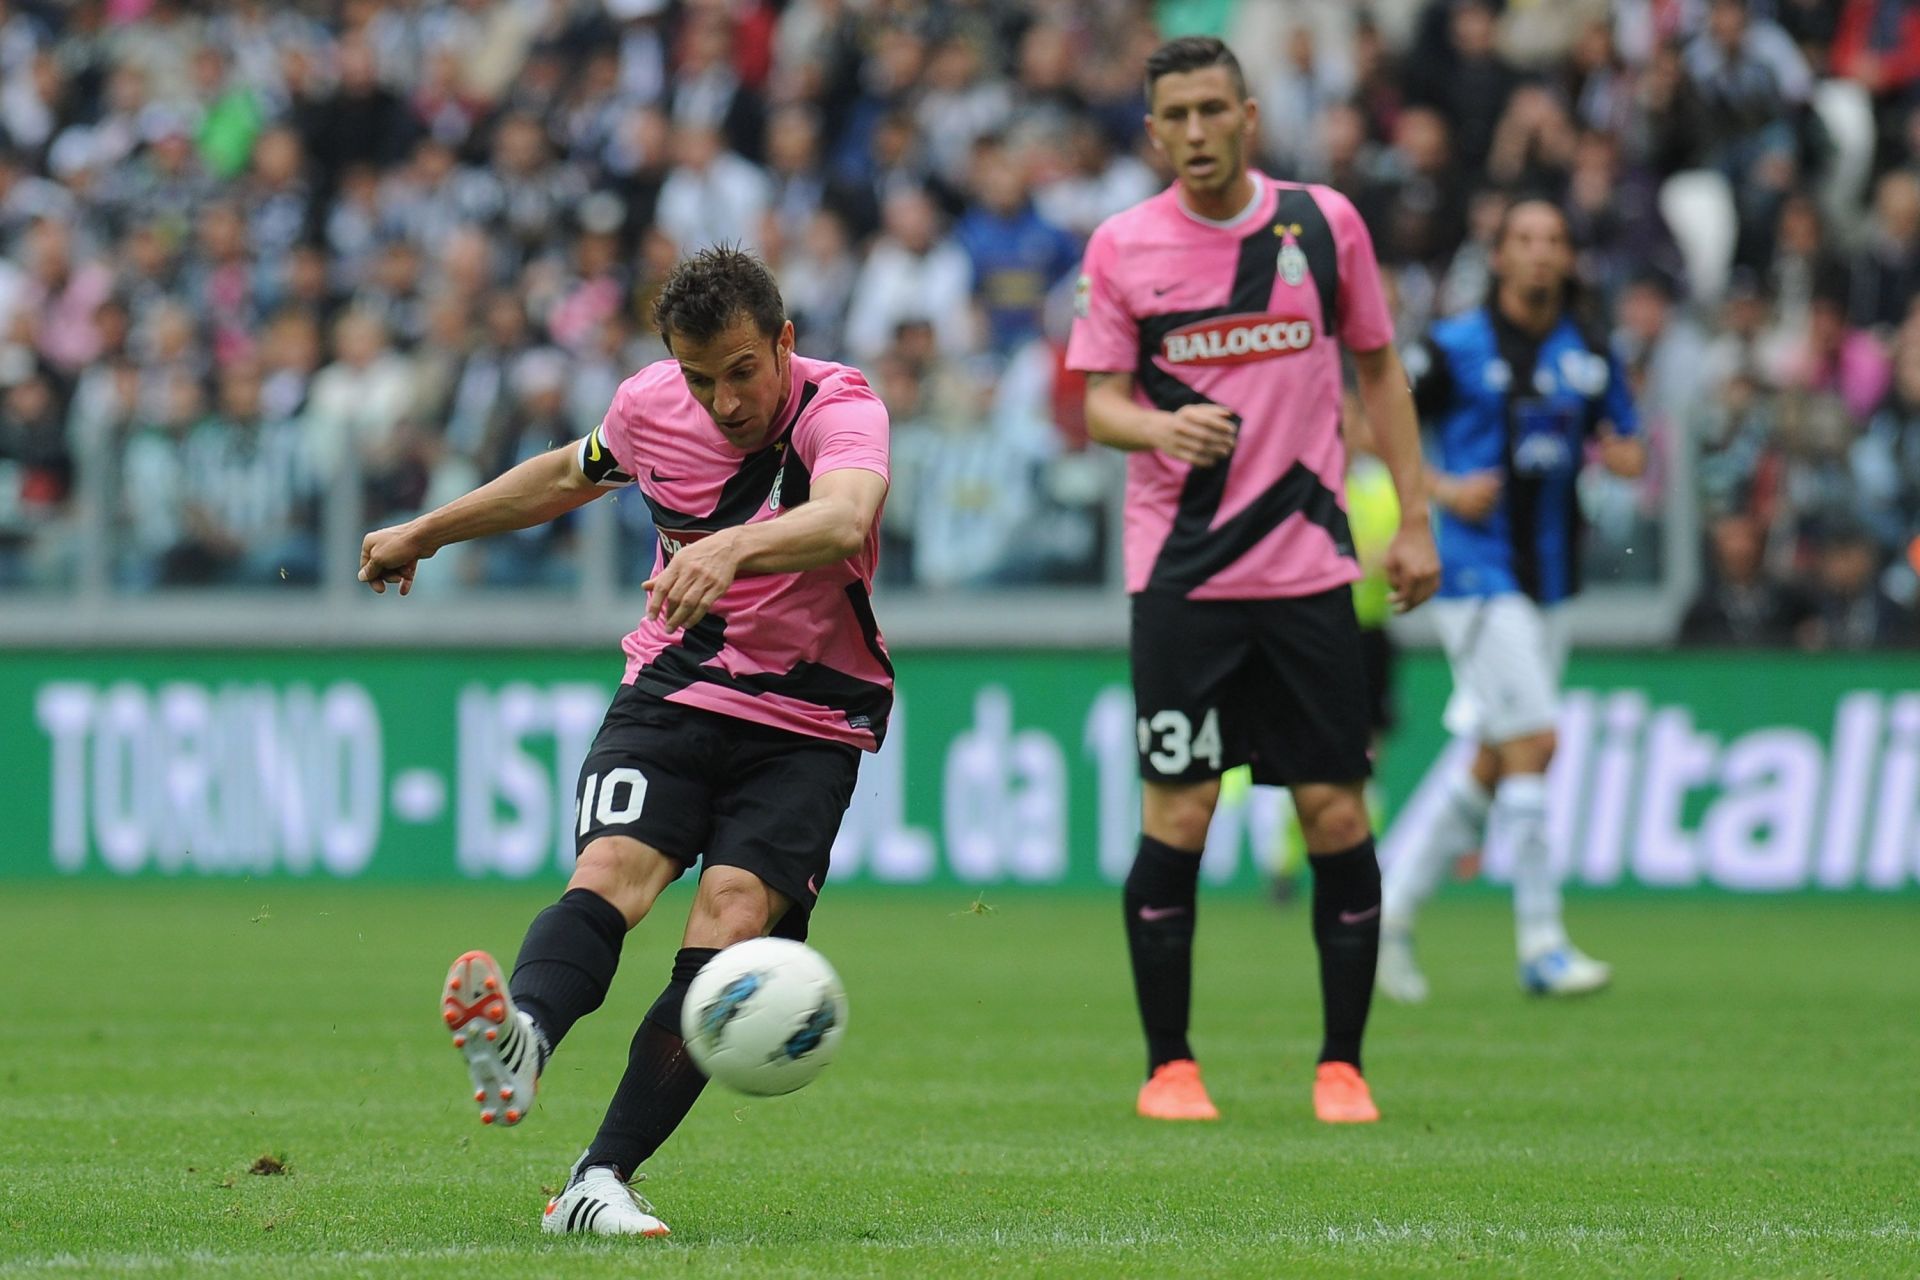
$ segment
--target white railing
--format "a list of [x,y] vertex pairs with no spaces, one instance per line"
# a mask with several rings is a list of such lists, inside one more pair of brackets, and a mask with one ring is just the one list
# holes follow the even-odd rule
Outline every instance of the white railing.
[[[354,579],[362,529],[358,476],[347,475],[332,485],[323,513],[323,577],[319,587],[175,589],[133,594],[115,590],[111,578],[114,494],[84,476],[76,501],[83,541],[75,575],[64,590],[0,594],[0,648],[248,647],[252,648],[471,647],[599,648],[611,646],[633,626],[643,603],[639,591],[619,586],[616,514],[608,503],[595,503],[578,512],[578,585],[564,592],[489,588],[376,596]],[[895,587],[879,591],[875,605],[890,643],[899,648],[1119,648],[1126,643],[1127,612],[1119,567],[1119,494],[1110,498],[1105,586],[936,591]],[[1594,586],[1568,609],[1572,635],[1580,645],[1651,648],[1669,643],[1698,587],[1698,517],[1693,498],[1691,460],[1681,448],[1669,464],[1657,586]],[[1418,612],[1396,623],[1396,635],[1415,647],[1433,643],[1432,630]],[[424,575],[448,568],[429,561]]]

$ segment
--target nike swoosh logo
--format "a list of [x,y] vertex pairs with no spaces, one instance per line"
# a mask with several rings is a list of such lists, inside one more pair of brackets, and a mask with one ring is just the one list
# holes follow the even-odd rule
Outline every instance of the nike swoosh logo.
[[1355,912],[1344,911],[1340,912],[1338,918],[1341,924],[1348,925],[1353,925],[1362,923],[1378,916],[1381,910],[1380,905],[1376,905],[1363,911]]
[[1190,913],[1190,909],[1183,906],[1176,906],[1157,908],[1143,905],[1138,911],[1138,915],[1141,920],[1148,922],[1154,922]]
[[1153,292],[1156,297],[1165,295],[1177,286],[1172,285],[1161,287],[1154,287]]
[[815,877],[810,875],[807,881],[807,888],[809,892],[817,896],[819,891],[817,885]]
[[661,474],[655,469],[650,468],[650,477],[653,482],[658,483],[672,483],[676,482],[681,478],[666,476]]

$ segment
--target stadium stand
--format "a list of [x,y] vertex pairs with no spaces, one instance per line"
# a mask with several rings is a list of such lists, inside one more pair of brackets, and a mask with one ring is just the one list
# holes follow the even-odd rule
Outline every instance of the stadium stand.
[[[1389,272],[1402,336],[1486,295],[1488,234],[1513,193],[1548,192],[1571,210],[1592,323],[1607,326],[1636,383],[1659,459],[1647,483],[1594,482],[1587,490],[1594,580],[1651,586],[1681,570],[1661,548],[1699,546],[1705,578],[1684,634],[1718,643],[1885,646],[1914,640],[1920,469],[1920,13],[1897,0],[1525,0],[1322,5],[1296,0],[558,0],[266,3],[262,0],[14,2],[0,7],[0,583],[11,598],[83,584],[131,598],[182,588],[306,589],[340,573],[361,529],[419,509],[594,425],[624,374],[664,353],[648,324],[650,300],[675,255],[721,239],[752,245],[777,269],[807,353],[859,362],[893,410],[898,477],[887,515],[884,581],[895,592],[1074,584],[1111,589],[1117,460],[1087,446],[1062,352],[1079,249],[1091,227],[1165,179],[1141,138],[1140,60],[1162,32],[1211,31],[1235,44],[1264,110],[1261,146],[1270,173],[1335,185],[1361,208]],[[572,589],[587,575],[637,583],[651,554],[643,509],[626,502],[605,537],[564,524],[471,550],[426,593]],[[1672,516],[1698,522],[1676,540],[1658,532]]]

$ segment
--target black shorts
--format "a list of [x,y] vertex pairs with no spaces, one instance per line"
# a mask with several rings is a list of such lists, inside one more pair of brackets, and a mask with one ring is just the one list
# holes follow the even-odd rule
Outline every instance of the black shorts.
[[1395,709],[1393,695],[1393,674],[1397,652],[1385,627],[1369,627],[1360,629],[1360,640],[1368,684],[1369,706],[1369,724],[1375,735],[1384,734],[1395,725]]
[[812,908],[828,875],[831,848],[853,793],[860,754],[858,748],[679,704],[623,684],[615,697],[581,769],[576,795],[576,855],[597,838],[616,834],[640,840],[680,863],[735,866],[753,874],[796,904],[774,930],[777,935],[804,940]]
[[1132,597],[1131,652],[1141,776],[1155,782],[1202,782],[1241,764],[1251,764],[1254,782],[1271,785],[1354,782],[1370,776],[1370,689],[1350,589],[1343,586],[1311,596],[1260,600],[1193,601],[1171,593],[1143,592]]

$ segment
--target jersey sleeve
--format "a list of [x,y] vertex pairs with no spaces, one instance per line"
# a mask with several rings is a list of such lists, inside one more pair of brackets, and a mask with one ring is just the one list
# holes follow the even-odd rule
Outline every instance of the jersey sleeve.
[[1339,285],[1338,308],[1340,323],[1339,341],[1350,351],[1366,352],[1381,349],[1393,341],[1393,328],[1370,233],[1348,197],[1329,188],[1315,188],[1316,198],[1328,220],[1335,239]]
[[850,370],[842,374],[838,384],[812,404],[794,430],[793,446],[814,478],[835,470],[862,469],[890,479],[889,441],[890,426],[886,408],[861,375]]
[[1139,362],[1139,330],[1137,320],[1125,306],[1113,275],[1118,268],[1117,255],[1108,226],[1097,227],[1084,254],[1075,288],[1075,313],[1066,358],[1067,368],[1083,372],[1121,372],[1133,370]]
[[577,455],[580,468],[590,481],[604,488],[616,488],[632,483],[637,471],[632,459],[632,431],[639,418],[634,405],[637,398],[631,378],[619,387],[602,423],[580,441]]

